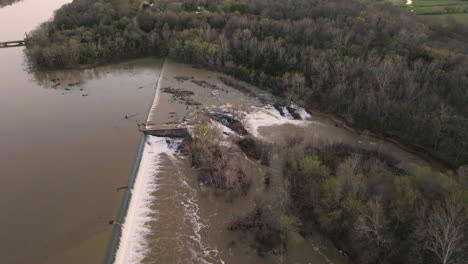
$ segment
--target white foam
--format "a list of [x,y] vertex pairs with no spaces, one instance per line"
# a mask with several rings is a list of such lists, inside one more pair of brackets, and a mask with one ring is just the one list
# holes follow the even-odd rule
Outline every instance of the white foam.
[[304,108],[300,107],[294,103],[291,103],[290,107],[295,110],[295,112],[299,115],[302,120],[306,120],[310,118],[311,118],[311,116]]
[[223,124],[222,124],[211,119],[210,120],[210,126],[211,126],[219,131],[225,136],[229,136],[236,135],[236,132],[235,132],[231,129]]
[[296,112],[297,112],[297,113],[301,118],[302,120],[306,120],[312,117],[311,116],[304,108],[299,107]]
[[116,258],[114,263],[119,264],[140,264],[149,251],[146,239],[146,236],[151,232],[148,226],[150,222],[155,221],[157,212],[149,208],[154,201],[155,197],[150,195],[158,189],[157,180],[157,176],[160,166],[161,155],[166,154],[173,157],[175,150],[170,148],[166,142],[167,138],[148,136],[146,140],[134,186],[131,191],[131,195],[130,203],[125,220],[122,226],[122,233],[118,249],[116,253]]
[[283,110],[284,117],[290,120],[293,120],[294,118],[285,105],[283,108],[282,106],[282,112]]
[[152,120],[154,120],[156,119],[152,116],[155,116],[157,112],[156,109],[159,102],[159,101],[161,90],[160,85],[161,87],[161,82],[163,78],[164,68],[165,70],[165,63],[164,61],[162,69],[160,73],[156,87],[156,91],[152,104],[151,108],[148,115],[147,122],[147,123],[151,123]]
[[276,126],[279,125],[290,124],[300,126],[305,126],[310,123],[310,121],[298,120],[292,120],[282,116],[273,106],[269,105],[263,107],[252,107],[252,111],[249,113],[247,113],[244,119],[245,129],[251,134],[256,137],[261,137],[258,131],[260,127]]
[[178,166],[175,162],[177,162],[175,158],[171,156],[171,160],[174,166],[177,170],[179,176],[181,176],[180,181],[181,185],[180,186],[188,190],[188,196],[185,196],[186,200],[181,202],[184,208],[184,214],[190,222],[192,227],[193,234],[188,237],[196,244],[196,249],[190,246],[189,250],[191,253],[193,259],[200,263],[206,264],[221,263],[225,262],[219,258],[217,248],[211,248],[204,244],[201,234],[202,229],[206,227],[206,225],[203,221],[199,214],[199,208],[196,196],[197,190],[190,186],[186,180],[182,177],[183,175]]

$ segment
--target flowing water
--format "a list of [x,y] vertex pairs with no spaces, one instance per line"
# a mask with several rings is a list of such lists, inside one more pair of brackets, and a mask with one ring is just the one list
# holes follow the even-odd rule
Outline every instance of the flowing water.
[[[88,70],[54,72],[48,73],[29,73],[25,70],[23,48],[0,49],[0,238],[0,263],[12,264],[51,263],[102,263],[112,228],[107,222],[117,215],[123,192],[117,192],[115,188],[128,185],[128,179],[140,136],[135,122],[145,120],[154,95],[154,87],[159,75],[162,61],[158,59],[135,60]],[[26,0],[0,9],[0,41],[18,40],[40,23],[49,19],[54,11],[69,0]],[[125,115],[133,117],[125,120]]]
[[[0,237],[0,263],[102,263],[112,227],[108,222],[115,218],[122,196],[117,187],[126,186],[139,138],[136,122],[146,121],[154,125],[177,125],[192,126],[201,121],[208,121],[202,114],[227,112],[235,117],[241,117],[249,133],[270,141],[280,141],[287,136],[296,133],[303,133],[331,141],[338,141],[373,149],[380,149],[404,160],[400,166],[407,168],[426,166],[423,162],[390,144],[368,137],[355,135],[324,120],[299,112],[304,120],[295,120],[285,108],[282,116],[277,109],[264,104],[276,100],[271,95],[243,83],[251,92],[226,85],[219,79],[227,76],[166,60],[161,78],[162,60],[153,58],[134,60],[87,70],[29,73],[25,69],[22,48],[0,49]],[[115,262],[120,264],[145,263],[283,263],[348,263],[330,242],[319,234],[292,244],[284,257],[270,254],[261,258],[251,244],[251,234],[230,231],[226,228],[234,218],[250,211],[258,198],[278,200],[283,190],[278,162],[273,162],[272,169],[245,159],[241,166],[253,176],[251,190],[244,196],[233,196],[200,184],[186,157],[177,150],[181,140],[147,136],[140,165],[123,229]],[[39,23],[48,19],[65,0],[25,1],[0,9],[0,41],[17,40]],[[161,88],[175,88],[193,92],[189,97],[176,97]],[[271,184],[267,187],[261,182],[266,170],[272,170]],[[219,123],[213,123],[227,134],[233,134],[231,130]],[[153,102],[157,81],[159,86],[156,98]],[[153,105],[148,118],[148,110],[152,101]]]
[[[253,246],[251,234],[231,231],[227,228],[234,218],[250,212],[259,198],[281,201],[282,187],[280,163],[274,157],[270,168],[248,160],[243,160],[242,167],[253,177],[252,186],[246,195],[237,196],[227,193],[217,191],[198,182],[196,170],[190,167],[187,157],[177,152],[177,146],[181,143],[173,139],[148,136],[146,141],[130,208],[123,226],[123,233],[115,264],[154,263],[334,263],[347,263],[347,259],[331,243],[318,232],[313,236],[290,244],[285,255],[281,256],[270,254],[260,257]],[[282,109],[283,114],[267,103],[276,101],[274,97],[247,84],[238,82],[251,92],[225,85],[221,79],[228,77],[221,74],[174,62],[167,59],[158,86],[158,90],[147,123],[152,127],[168,125],[179,125],[191,127],[200,122],[209,122],[205,113],[226,113],[242,118],[245,127],[252,135],[274,142],[280,142],[289,135],[306,133],[312,138],[333,142],[341,142],[373,150],[380,150],[402,160],[400,167],[411,170],[426,166],[425,162],[391,144],[370,137],[355,135],[323,119],[311,116],[302,109],[298,111],[303,120],[295,120],[286,108]],[[268,170],[272,173],[271,184],[266,187],[262,182],[263,176]],[[211,123],[220,128],[226,134],[225,139],[234,131],[212,120]],[[174,89],[191,95],[187,97],[174,96]]]

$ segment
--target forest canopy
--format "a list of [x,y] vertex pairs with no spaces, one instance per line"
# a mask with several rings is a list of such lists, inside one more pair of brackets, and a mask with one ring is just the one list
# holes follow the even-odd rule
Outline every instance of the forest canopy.
[[21,0],[0,0],[0,8],[6,6],[10,5],[16,2],[23,1]]
[[468,200],[467,169],[461,169],[456,177],[424,168],[410,172],[400,169],[397,160],[377,150],[368,150],[339,143],[329,143],[306,135],[294,135],[268,152],[273,157],[273,153],[279,153],[282,175],[281,181],[285,189],[278,200],[259,199],[253,211],[234,220],[229,229],[253,233],[259,251],[265,254],[275,249],[284,252],[293,238],[312,235],[317,227],[332,240],[335,246],[350,257],[353,263],[365,264],[388,263],[434,264],[441,263],[466,264],[468,242],[466,237],[468,218]]
[[354,127],[371,130],[386,136],[394,136],[422,148],[455,166],[468,163],[468,88],[467,27],[454,22],[442,25],[428,25],[408,11],[377,1],[335,0],[225,0],[175,1],[171,0],[149,1],[123,0],[76,0],[57,11],[53,19],[29,34],[26,53],[31,66],[37,69],[68,68],[105,62],[120,58],[150,55],[169,56],[182,61],[220,70],[305,106],[316,108],[342,116]]

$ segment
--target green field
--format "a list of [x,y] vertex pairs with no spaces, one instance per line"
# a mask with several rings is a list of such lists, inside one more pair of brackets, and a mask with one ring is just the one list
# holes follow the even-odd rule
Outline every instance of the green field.
[[448,20],[446,19],[454,19],[456,22],[468,25],[468,13],[455,13],[453,14],[443,14],[425,15],[421,15],[421,17],[426,18],[433,21],[437,21],[444,22]]
[[459,23],[468,24],[468,0],[413,0],[412,4],[408,5],[406,4],[406,0],[386,0],[396,6],[399,6],[408,10],[421,17],[429,19],[433,21],[446,21],[447,18],[452,18]]

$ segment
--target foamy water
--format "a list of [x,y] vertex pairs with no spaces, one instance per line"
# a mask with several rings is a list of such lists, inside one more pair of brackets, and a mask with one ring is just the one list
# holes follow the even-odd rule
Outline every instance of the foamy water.
[[160,166],[161,156],[164,155],[174,156],[175,150],[168,147],[167,138],[148,136],[143,150],[142,156],[134,187],[131,191],[132,195],[125,221],[122,225],[122,233],[118,250],[117,250],[115,263],[120,264],[136,264],[141,262],[147,254],[149,249],[145,238],[151,231],[148,226],[151,222],[157,220],[157,212],[149,208],[156,198],[151,194],[156,191],[158,187],[157,182],[157,176]]
[[261,136],[258,131],[260,127],[275,126],[279,125],[290,124],[300,126],[305,126],[311,123],[313,121],[297,120],[291,119],[287,117],[281,115],[278,110],[272,106],[268,105],[264,107],[252,107],[252,111],[245,116],[244,121],[245,127],[248,132],[254,136],[261,138]]
[[[158,190],[162,165],[163,154],[167,156],[172,163],[173,167],[177,170],[177,175],[173,175],[179,179],[178,189],[173,191],[181,196],[181,200],[180,204],[183,209],[186,221],[189,225],[192,232],[180,235],[188,236],[192,243],[183,243],[186,251],[191,253],[192,259],[199,263],[225,263],[217,257],[219,251],[215,248],[210,248],[204,244],[201,234],[201,230],[206,227],[199,214],[199,208],[196,197],[197,191],[188,184],[182,171],[179,170],[179,161],[176,156],[177,147],[181,144],[181,140],[177,140],[163,137],[147,136],[134,186],[131,192],[132,194],[125,221],[122,225],[122,233],[114,264],[136,264],[141,263],[150,253],[152,248],[148,236],[151,234],[157,234],[159,230],[154,230],[153,224],[163,220],[166,216],[155,210],[153,205],[158,202],[158,199],[164,197],[158,197]],[[158,114],[157,109],[160,98],[160,92],[161,81],[163,77],[164,65],[158,82],[154,99],[147,121],[147,125],[151,126],[151,120],[155,120],[155,116]]]
[[205,244],[202,237],[201,232],[206,226],[206,225],[200,215],[200,210],[197,198],[197,190],[192,187],[186,180],[183,173],[180,169],[180,166],[176,163],[180,162],[172,156],[171,161],[177,171],[177,175],[179,178],[180,188],[179,193],[185,198],[180,202],[183,207],[185,221],[188,222],[192,232],[187,234],[191,242],[184,245],[186,250],[190,251],[192,260],[196,260],[197,263],[211,264],[218,263],[224,263],[224,261],[218,257],[218,250]]
[[164,61],[163,66],[161,72],[159,76],[158,81],[156,86],[156,90],[152,105],[148,115],[147,121],[147,125],[151,125],[151,120],[156,120],[155,116],[157,115],[157,108],[159,101],[161,90],[161,84],[165,68],[165,63]]

